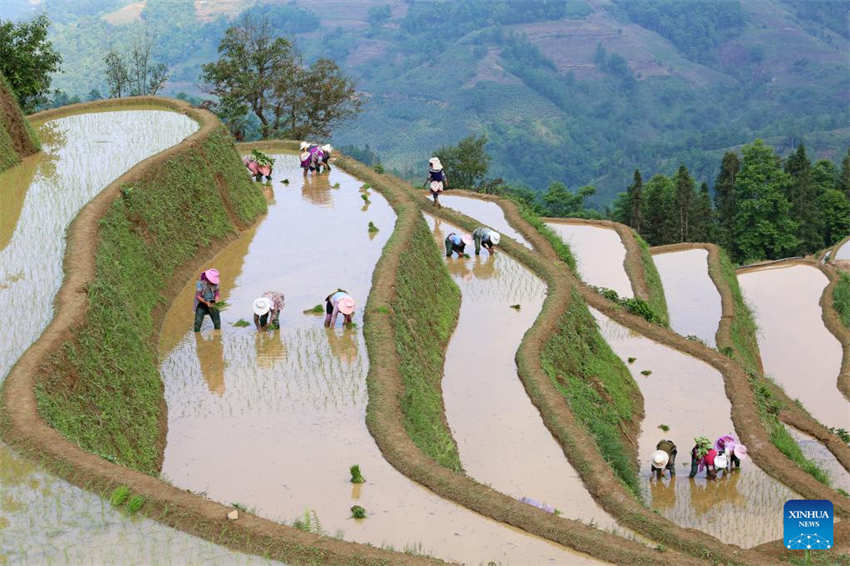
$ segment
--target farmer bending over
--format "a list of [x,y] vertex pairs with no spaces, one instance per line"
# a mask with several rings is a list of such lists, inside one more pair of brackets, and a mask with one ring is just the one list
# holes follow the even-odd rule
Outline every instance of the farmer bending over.
[[265,330],[270,326],[274,329],[280,329],[279,317],[284,305],[284,298],[283,294],[275,291],[267,291],[262,297],[255,299],[253,304],[254,320],[255,327],[259,330]]
[[472,245],[472,238],[468,235],[459,236],[459,235],[453,232],[446,237],[445,241],[446,257],[451,257],[453,253],[457,253],[459,257],[463,256],[466,245]]
[[652,469],[659,480],[663,475],[665,469],[670,471],[671,477],[675,475],[675,461],[677,453],[677,446],[670,440],[665,439],[658,443],[652,458]]
[[489,228],[485,227],[478,227],[473,231],[472,235],[475,245],[475,254],[479,256],[481,247],[485,247],[490,254],[495,254],[494,246],[498,245],[500,240],[500,234]]
[[326,315],[324,323],[326,327],[333,327],[340,312],[344,318],[344,324],[352,324],[352,315],[355,309],[355,304],[354,299],[344,290],[338,288],[335,292],[327,296],[325,305]]

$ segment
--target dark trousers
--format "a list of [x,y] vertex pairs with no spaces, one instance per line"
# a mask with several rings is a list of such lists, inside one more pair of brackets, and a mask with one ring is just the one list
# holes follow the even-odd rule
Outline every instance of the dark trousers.
[[220,329],[220,313],[215,307],[211,308],[204,304],[199,302],[195,310],[194,331],[199,332],[205,315],[209,315],[212,320],[214,327],[216,330]]

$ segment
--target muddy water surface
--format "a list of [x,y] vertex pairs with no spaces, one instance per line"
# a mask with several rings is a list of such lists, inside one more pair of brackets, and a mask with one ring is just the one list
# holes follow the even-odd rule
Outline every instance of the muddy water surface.
[[808,265],[792,265],[741,273],[738,277],[743,294],[754,313],[758,329],[758,341],[765,371],[778,382],[792,399],[798,399],[811,414],[827,427],[842,427],[850,431],[850,402],[837,390],[837,378],[842,358],[842,346],[823,324],[819,299],[829,279],[818,269]]
[[827,448],[819,441],[792,427],[788,426],[787,429],[800,447],[805,457],[813,461],[830,476],[830,484],[833,488],[840,489],[850,492],[850,474]]
[[[594,523],[600,528],[613,530],[617,524],[590,496],[577,473],[568,462],[562,450],[546,428],[537,410],[530,401],[518,376],[514,356],[524,334],[539,314],[546,292],[546,284],[505,253],[491,255],[483,251],[481,256],[466,259],[455,257],[446,260],[449,270],[463,293],[458,323],[447,348],[444,378],[442,383],[447,419],[457,442],[462,465],[470,476],[516,498],[528,497],[555,507],[566,517]],[[446,235],[458,228],[441,220],[426,216],[438,246],[442,246]],[[510,305],[520,305],[519,311]]]
[[[690,454],[694,437],[705,436],[713,440],[727,433],[735,434],[730,415],[731,407],[724,391],[723,377],[715,369],[696,359],[643,337],[592,309],[604,337],[616,354],[626,362],[629,357],[637,358],[632,364],[627,364],[644,397],[645,416],[638,444],[642,485],[654,509],[680,525],[705,531],[725,542],[749,547],[780,538],[782,534],[782,511],[785,500],[794,497],[792,492],[765,474],[748,459],[743,462],[741,470],[714,481],[706,481],[704,472],[689,480]],[[660,482],[650,478],[650,458],[658,441],[665,438],[673,440],[678,447],[675,479],[666,478]],[[660,429],[661,424],[670,428],[666,432]],[[644,370],[652,371],[648,376],[641,375]]]
[[[52,302],[61,282],[66,227],[78,210],[110,182],[139,161],[182,140],[197,129],[197,123],[178,113],[148,110],[86,114],[49,121],[39,128],[44,151],[0,175],[0,309],[12,323],[0,326],[0,382],[5,377],[14,362],[39,335],[52,317]],[[268,563],[260,559],[236,553],[146,519],[131,519],[113,509],[106,501],[46,473],[0,444],[0,563],[140,564],[180,562],[193,563]]]
[[[222,272],[223,297],[233,306],[222,313],[222,331],[212,331],[208,318],[201,333],[191,333],[193,281],[189,281],[167,316],[162,334],[161,355],[169,419],[163,475],[177,486],[199,492],[223,503],[239,503],[263,516],[290,524],[308,514],[323,532],[350,540],[429,554],[469,563],[558,564],[581,563],[589,559],[489,520],[434,495],[397,472],[384,459],[365,426],[367,353],[362,333],[362,308],[370,290],[372,272],[395,223],[394,213],[381,195],[373,191],[365,211],[358,189],[362,183],[336,168],[328,177],[310,177],[303,183],[295,156],[276,155],[273,203],[256,230],[242,236],[210,263]],[[324,329],[321,316],[302,314],[340,286],[356,299],[355,329]],[[266,290],[280,290],[287,297],[279,331],[259,333],[251,327],[234,327],[238,319],[252,320],[251,301]],[[349,466],[359,464],[367,483],[355,486],[349,482]],[[364,506],[368,519],[351,519],[350,506]],[[370,236],[366,226],[370,220],[381,230]],[[288,188],[278,181],[286,176],[292,181]]]
[[622,297],[633,297],[633,290],[624,268],[626,251],[618,233],[613,229],[582,224],[573,224],[566,221],[557,221],[549,220],[546,224],[555,231],[570,248],[576,260],[578,271],[583,281],[591,285],[613,289]]
[[709,275],[707,266],[708,252],[704,249],[689,250],[654,254],[652,257],[661,278],[667,303],[672,329],[684,336],[695,336],[712,348],[716,347],[715,336],[722,314],[720,295]]
[[836,251],[834,259],[841,260],[850,260],[850,240],[848,240]]
[[443,206],[454,209],[470,217],[478,220],[497,231],[508,236],[527,247],[531,248],[531,246],[520,233],[513,228],[508,222],[501,207],[496,203],[470,197],[443,193],[439,198]]

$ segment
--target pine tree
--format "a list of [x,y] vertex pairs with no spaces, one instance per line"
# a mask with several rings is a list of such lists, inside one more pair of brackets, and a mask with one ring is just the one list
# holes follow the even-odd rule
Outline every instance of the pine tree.
[[838,242],[850,233],[850,202],[841,191],[834,189],[829,189],[820,196],[818,204],[823,220],[823,232],[824,242],[826,246],[830,246]]
[[780,160],[771,147],[766,145],[758,138],[754,143],[744,147],[741,167],[735,182],[735,193],[736,211],[734,221],[734,244],[732,250],[737,261],[781,258],[793,253],[799,242],[796,236],[797,224],[789,215],[790,205],[786,196],[793,179],[780,166]]
[[714,198],[717,228],[715,241],[727,250],[732,250],[733,242],[735,207],[735,183],[740,167],[738,156],[733,152],[727,152],[723,158],[720,172],[715,182],[715,194]]
[[678,170],[675,179],[675,189],[673,202],[675,214],[676,241],[681,242],[687,241],[689,237],[689,216],[692,204],[695,199],[695,186],[694,182],[685,166],[681,165]]
[[628,203],[629,207],[628,225],[632,227],[636,232],[641,233],[643,221],[643,197],[642,180],[640,172],[637,168],[634,172],[633,184],[628,187]]
[[785,162],[784,169],[792,178],[792,182],[788,188],[787,197],[791,207],[790,212],[791,216],[798,224],[796,235],[799,240],[797,253],[803,255],[819,249],[824,246],[823,229],[823,218],[818,209],[819,197],[824,191],[813,182],[811,163],[806,154],[804,145],[800,143],[796,152],[790,155]]
[[644,211],[642,215],[644,220],[644,229],[642,234],[651,245],[660,245],[675,242],[675,228],[672,221],[673,193],[673,185],[672,180],[661,174],[654,176],[647,184],[645,190],[646,194]]
[[689,227],[688,241],[701,242],[707,242],[711,241],[714,233],[714,215],[711,204],[711,200],[707,183],[702,183],[700,190],[697,196],[693,201],[689,215],[690,220]]
[[838,182],[838,189],[844,193],[849,203],[850,201],[850,149],[848,149],[847,153],[842,161],[842,164]]

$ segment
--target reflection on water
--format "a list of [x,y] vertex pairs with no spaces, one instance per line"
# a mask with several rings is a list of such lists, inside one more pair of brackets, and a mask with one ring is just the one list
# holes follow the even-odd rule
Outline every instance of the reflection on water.
[[836,489],[842,489],[850,493],[850,474],[835,457],[822,443],[800,431],[788,425],[787,429],[801,449],[805,457],[813,461],[823,470],[829,475],[831,486]]
[[829,280],[818,268],[808,265],[791,265],[738,274],[741,290],[754,313],[758,329],[758,342],[766,373],[775,379],[792,399],[798,399],[813,416],[827,427],[840,427],[850,430],[850,402],[837,390],[837,377],[840,371],[842,356],[841,344],[823,324],[820,297]]
[[[546,284],[507,254],[447,259],[448,269],[463,293],[458,323],[447,348],[444,378],[442,384],[447,419],[457,442],[462,465],[470,476],[516,498],[528,497],[554,506],[566,517],[594,523],[602,529],[614,529],[617,523],[593,500],[528,397],[517,373],[514,356],[524,334],[539,314],[546,292]],[[458,229],[442,220],[437,227],[434,218],[426,214],[437,244],[441,247],[446,235]],[[519,311],[509,307],[520,304]]]
[[[713,440],[727,433],[734,434],[730,404],[725,394],[723,378],[718,371],[701,361],[643,337],[591,308],[605,340],[621,359],[637,358],[632,364],[627,364],[644,397],[645,415],[639,440],[639,457],[643,487],[654,508],[681,526],[702,530],[725,542],[750,547],[782,537],[782,507],[786,500],[795,496],[791,491],[765,474],[749,459],[744,460],[741,470],[713,482],[706,480],[704,471],[691,480],[687,477],[690,467],[690,453],[695,436],[705,436]],[[676,443],[678,451],[676,463],[677,474],[676,481],[652,479],[649,463],[657,442],[667,437]],[[651,370],[649,375],[642,375],[642,370]],[[662,432],[661,425],[670,428]]]
[[196,344],[196,354],[200,363],[201,372],[207,384],[210,391],[220,395],[224,393],[225,388],[224,377],[225,365],[223,355],[223,349],[220,331],[213,330],[209,330],[203,333],[198,333],[194,336]]
[[618,233],[614,229],[583,224],[573,224],[566,221],[551,221],[546,224],[558,234],[564,242],[568,244],[575,258],[579,274],[583,281],[591,285],[613,289],[622,297],[633,297],[633,290],[624,268],[626,251]]
[[[158,110],[154,111],[126,111],[80,115],[50,121],[39,128],[44,151],[0,175],[0,309],[13,324],[0,325],[0,381],[5,377],[13,363],[42,331],[52,316],[51,303],[61,282],[65,229],[79,209],[115,178],[146,157],[176,143],[197,129],[197,124],[181,114]],[[42,564],[46,563],[139,564],[170,562],[176,558],[185,563],[269,563],[258,558],[239,554],[143,518],[131,519],[113,509],[107,501],[41,471],[0,444],[0,562]]]
[[[330,179],[330,175],[309,175],[303,179],[303,183],[301,191],[302,197],[310,203],[321,206],[331,207],[332,200]],[[292,184],[297,185],[299,181]]]
[[439,198],[441,203],[483,223],[497,231],[508,236],[527,247],[531,248],[530,244],[509,224],[500,206],[496,203],[459,195],[444,192]]
[[[362,332],[363,310],[371,285],[372,270],[392,230],[395,214],[378,192],[372,192],[368,213],[361,212],[360,182],[335,168],[328,178],[308,177],[309,189],[296,186],[302,179],[295,156],[275,155],[275,201],[247,244],[237,240],[210,263],[235,279],[222,291],[232,306],[221,314],[225,389],[222,395],[210,393],[192,339],[190,306],[193,281],[189,281],[167,315],[160,348],[169,419],[163,475],[179,487],[207,493],[212,499],[227,503],[238,502],[273,520],[291,522],[308,510],[316,512],[325,533],[341,533],[346,540],[417,549],[435,555],[473,563],[493,561],[531,564],[580,563],[585,557],[496,523],[440,498],[401,475],[384,460],[365,425],[368,359]],[[338,286],[346,289],[357,301],[353,329],[324,329],[321,317],[303,314]],[[270,288],[284,292],[287,304],[280,316],[281,329],[259,337],[254,327],[235,327],[233,322],[251,317],[252,300]],[[353,489],[347,469],[357,463],[367,482]],[[368,521],[350,521],[350,508],[355,502],[367,509]],[[340,187],[317,195],[315,188],[338,182]],[[382,229],[370,240],[367,225],[370,220]],[[278,182],[284,177],[300,180],[287,187]]]
[[836,251],[834,259],[839,260],[850,260],[850,240],[848,240]]
[[704,249],[689,250],[656,254],[652,257],[661,278],[669,313],[671,327],[682,336],[696,336],[713,349],[716,345],[715,336],[722,314],[721,302],[719,292],[708,274],[708,252]]

